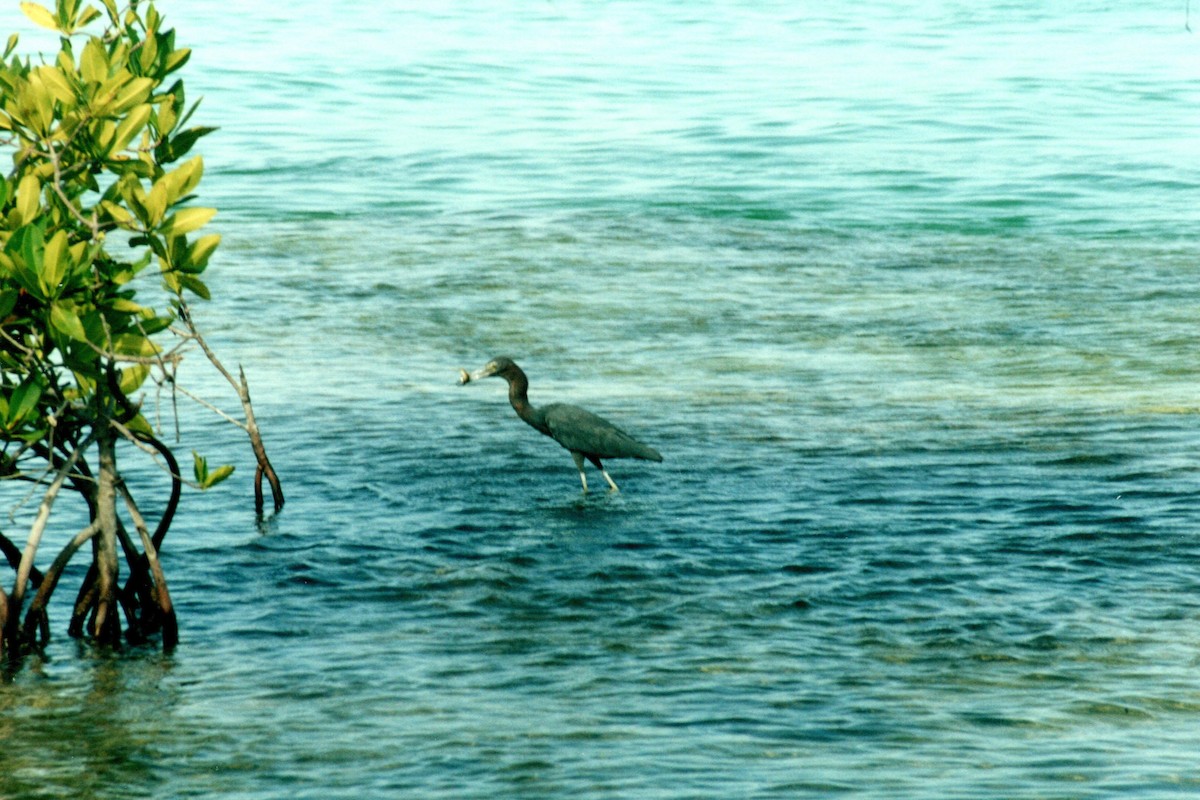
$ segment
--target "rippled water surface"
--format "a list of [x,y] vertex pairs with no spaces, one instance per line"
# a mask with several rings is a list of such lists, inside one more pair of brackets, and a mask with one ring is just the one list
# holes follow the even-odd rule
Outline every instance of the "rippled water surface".
[[[538,2],[326,4],[183,4],[163,1],[162,8],[195,53],[185,75],[201,121],[222,128],[202,143],[207,169],[201,189],[225,238],[199,319],[227,360],[246,365],[269,448],[289,493],[285,512],[258,525],[249,506],[251,455],[239,435],[199,408],[184,407],[182,454],[195,447],[240,469],[221,491],[187,497],[163,554],[183,633],[177,653],[96,653],[65,636],[66,607],[52,610],[55,640],[0,691],[0,797],[486,798],[1173,797],[1200,791],[1200,425],[1198,51],[1181,3]],[[570,399],[610,417],[663,452],[665,463],[611,462],[621,493],[581,493],[569,455],[516,419],[498,381],[455,387],[456,369],[512,355],[530,373],[532,401]],[[186,377],[207,396],[232,401],[198,358]],[[14,2],[0,22],[26,31]]]

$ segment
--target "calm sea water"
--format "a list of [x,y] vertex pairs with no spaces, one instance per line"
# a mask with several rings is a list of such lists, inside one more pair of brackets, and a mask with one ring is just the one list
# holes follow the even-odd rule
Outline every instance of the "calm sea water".
[[[240,468],[221,491],[188,496],[163,553],[183,632],[178,652],[99,653],[65,637],[69,580],[53,613],[54,642],[0,690],[0,797],[477,798],[1175,797],[1200,791],[1200,401],[1199,39],[1186,30],[1184,2],[541,2],[330,4],[306,0],[279,4],[160,4],[195,55],[185,74],[202,123],[222,126],[202,147],[208,169],[201,189],[225,238],[200,320],[227,361],[246,365],[268,446],[290,498],[284,513],[257,525],[250,504],[251,459],[242,439],[205,411],[184,406],[181,445]],[[456,371],[511,354],[531,374],[533,402],[570,399],[612,418],[665,453],[665,463],[612,462],[622,493],[580,493],[570,456],[517,420],[498,381],[455,387]],[[231,399],[198,356],[186,380],[231,408]],[[28,30],[13,2],[0,28]]]

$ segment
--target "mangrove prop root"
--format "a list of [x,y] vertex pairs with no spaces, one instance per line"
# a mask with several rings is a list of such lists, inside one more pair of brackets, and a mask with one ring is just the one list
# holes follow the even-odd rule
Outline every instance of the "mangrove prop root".
[[[124,586],[114,594],[124,613],[128,624],[127,636],[132,641],[140,641],[161,630],[164,649],[171,649],[177,641],[178,627],[164,577],[154,578],[155,568],[162,575],[157,556],[177,510],[182,490],[182,480],[177,460],[171,450],[157,438],[141,432],[134,432],[137,439],[154,450],[162,457],[171,480],[170,495],[152,535],[148,550],[143,537],[143,553],[133,543],[119,518],[115,522],[116,539],[120,542],[130,574]],[[97,567],[98,548],[94,548],[93,558],[78,590],[67,632],[72,638],[81,638],[87,632],[95,635],[100,595],[97,583],[100,573]],[[114,489],[127,497],[126,505],[133,501],[119,473],[114,476]],[[94,521],[97,517],[96,491],[86,493]],[[81,471],[86,477],[86,486],[97,487],[85,466]],[[146,527],[139,513],[134,520],[135,526]],[[101,624],[111,617],[107,607]],[[153,565],[147,554],[154,551]],[[31,629],[26,625],[26,638]]]
[[[176,458],[169,447],[151,435],[123,427],[138,411],[118,389],[110,393],[117,401],[114,426],[83,437],[65,435],[52,445],[34,445],[53,476],[38,516],[44,518],[60,487],[72,489],[87,502],[89,523],[65,545],[44,574],[32,565],[32,554],[40,540],[45,520],[40,518],[24,551],[0,532],[0,552],[18,575],[13,595],[0,588],[0,654],[18,658],[27,650],[43,647],[50,640],[48,605],[68,565],[84,545],[91,544],[91,561],[78,589],[67,632],[73,637],[88,636],[101,645],[119,645],[123,637],[130,642],[144,641],[151,634],[160,633],[164,650],[171,651],[178,643],[178,623],[159,555],[181,498],[183,481]],[[171,479],[170,494],[152,534],[116,465],[116,442],[123,435],[160,459]],[[282,493],[259,442],[259,482],[265,477],[274,487],[277,510],[282,504]],[[95,443],[97,460],[91,463],[82,453]],[[122,585],[120,560],[125,560],[129,570]],[[32,598],[24,609],[22,595],[27,585]],[[115,371],[109,370],[109,385],[115,384]],[[118,513],[117,503],[125,505],[125,514]]]
[[98,534],[95,539],[95,554],[98,571],[97,582],[99,593],[91,631],[96,640],[102,643],[116,643],[117,637],[113,635],[114,624],[119,629],[117,618],[117,590],[119,574],[119,563],[117,554],[118,532],[118,520],[115,507],[117,474],[115,452],[115,440],[111,430],[105,430],[97,437],[99,469],[96,490]]
[[[15,570],[19,568],[22,554],[19,548],[11,541],[4,534],[0,533],[0,550],[8,561],[10,566]],[[30,582],[35,589],[39,587],[43,579],[43,574],[35,567],[30,570]]]
[[[59,554],[45,574],[45,578],[38,590],[26,615],[22,638],[27,642],[45,644],[49,637],[47,613],[45,609],[51,595],[56,587],[63,570],[80,547],[94,536],[98,527],[93,523],[75,535]],[[41,635],[40,639],[36,637],[36,629],[40,629]]]
[[7,594],[4,589],[0,586],[0,659],[5,658],[6,648],[6,637],[3,633],[8,629],[7,622],[9,611],[9,607]]
[[86,577],[81,586],[76,599],[71,619],[68,628],[68,635],[74,638],[81,638],[84,633],[85,621],[95,604],[98,596],[98,591],[95,578],[96,572],[94,561],[90,566]]
[[[136,502],[122,481],[117,487],[124,500],[131,518],[141,539],[144,550],[144,560],[149,569],[150,575],[148,581],[151,586],[151,595],[164,626],[163,646],[167,650],[173,649],[177,639],[177,626],[167,584],[157,555],[157,551]],[[138,565],[143,562],[139,558]]]

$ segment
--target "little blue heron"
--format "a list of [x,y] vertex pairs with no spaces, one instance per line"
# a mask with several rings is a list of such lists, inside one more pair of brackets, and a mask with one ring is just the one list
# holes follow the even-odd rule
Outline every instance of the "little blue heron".
[[490,361],[482,368],[472,373],[460,370],[460,385],[492,376],[502,377],[508,382],[510,403],[519,417],[541,433],[551,437],[571,453],[579,472],[584,492],[588,490],[584,467],[585,458],[599,469],[613,491],[618,491],[617,486],[602,464],[601,458],[633,458],[662,462],[662,456],[658,451],[637,441],[608,421],[580,407],[563,403],[553,403],[537,408],[531,405],[527,397],[528,379],[519,366],[508,357],[499,357]]

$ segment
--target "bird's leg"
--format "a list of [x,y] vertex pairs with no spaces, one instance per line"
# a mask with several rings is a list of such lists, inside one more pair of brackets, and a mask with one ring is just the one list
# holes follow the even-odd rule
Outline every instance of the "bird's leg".
[[600,470],[603,476],[611,488],[611,491],[619,491],[619,489],[611,477],[607,472],[599,458],[591,456],[587,457],[597,469]]
[[578,469],[583,491],[586,493],[588,489],[586,477],[584,470],[584,459],[581,453],[571,451],[572,456]]

